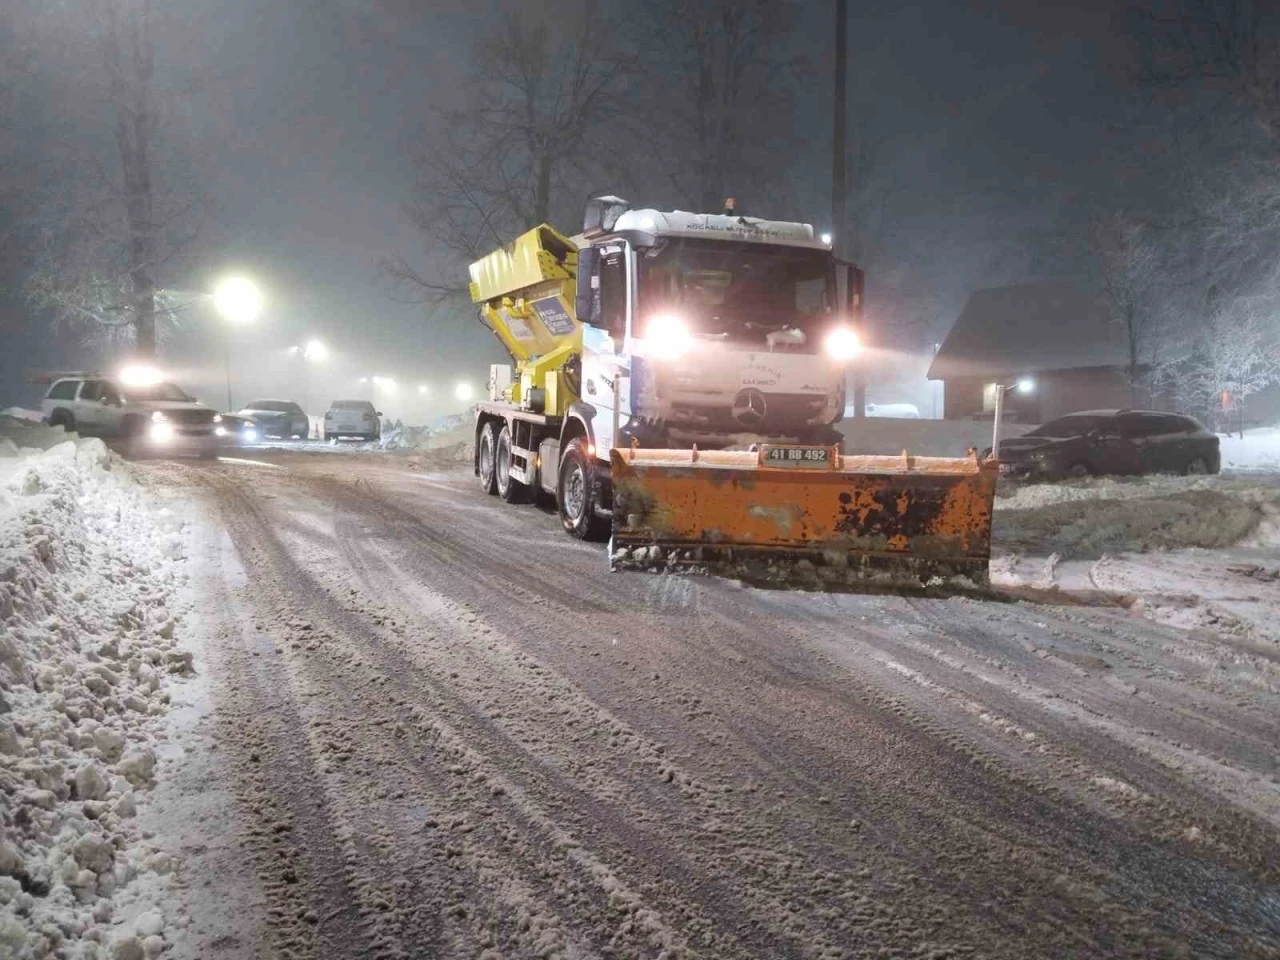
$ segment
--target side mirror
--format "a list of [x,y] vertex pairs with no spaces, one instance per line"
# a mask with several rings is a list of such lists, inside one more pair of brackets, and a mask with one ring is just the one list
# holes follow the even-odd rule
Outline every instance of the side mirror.
[[379,417],[383,417],[383,413],[380,411],[375,411],[375,415]]
[[577,289],[575,303],[576,320],[580,323],[593,325],[596,319],[595,313],[596,292],[599,279],[595,269],[597,251],[590,246],[579,251],[577,265]]

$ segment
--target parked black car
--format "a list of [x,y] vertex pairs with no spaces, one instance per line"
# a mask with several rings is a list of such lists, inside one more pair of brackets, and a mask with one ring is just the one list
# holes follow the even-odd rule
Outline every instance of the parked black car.
[[1125,475],[1160,473],[1207,474],[1220,472],[1219,438],[1191,416],[1136,410],[1102,410],[1074,413],[1045,424],[1023,436],[1000,441],[1001,473],[1031,479],[1052,479],[1112,474]]
[[234,414],[223,414],[220,426],[216,433],[222,445],[228,447],[238,447],[256,443],[259,438],[256,424],[250,419]]
[[294,437],[305,439],[309,438],[310,428],[308,416],[297,402],[284,400],[262,399],[252,401],[239,411],[238,416],[254,421],[261,436],[288,439]]

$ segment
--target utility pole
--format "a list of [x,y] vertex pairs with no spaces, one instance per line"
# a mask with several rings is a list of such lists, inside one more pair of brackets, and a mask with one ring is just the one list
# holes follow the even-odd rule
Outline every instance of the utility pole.
[[[846,137],[847,115],[847,81],[848,19],[847,0],[836,0],[835,51],[832,175],[832,229],[834,253],[838,258],[847,258],[850,252],[847,240],[847,148]],[[865,416],[865,387],[862,357],[857,357],[852,364],[855,418],[860,419]],[[858,325],[855,332],[864,344],[865,338],[859,319],[851,318]]]

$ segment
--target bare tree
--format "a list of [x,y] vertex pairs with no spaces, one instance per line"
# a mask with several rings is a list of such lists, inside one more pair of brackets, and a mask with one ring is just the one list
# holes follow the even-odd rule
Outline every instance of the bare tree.
[[1160,353],[1160,318],[1152,301],[1159,256],[1151,236],[1152,228],[1141,220],[1115,215],[1095,219],[1091,225],[1091,237],[1105,304],[1112,324],[1123,334],[1125,350],[1125,377],[1129,382],[1129,402],[1138,407],[1138,389],[1149,386],[1148,376]]
[[[35,217],[36,252],[26,292],[37,305],[50,309],[56,322],[84,329],[89,339],[128,344],[139,357],[154,357],[163,324],[176,320],[176,302],[162,290],[162,276],[194,239],[201,206],[200,192],[176,174],[175,139],[169,136],[165,94],[157,71],[157,36],[160,26],[181,19],[183,11],[161,0],[88,0],[73,7],[55,3],[46,8],[44,27],[87,58],[77,99],[90,105],[95,114],[81,118],[85,128],[50,150],[50,182]],[[97,138],[99,129],[110,137]]]
[[757,202],[768,197],[788,165],[793,91],[791,84],[796,63],[786,48],[798,7],[792,0],[652,0],[636,9],[652,31],[648,58],[651,69],[645,85],[648,108],[644,114],[653,131],[653,138],[666,158],[669,181],[683,199],[705,211],[718,209],[727,196],[744,197]]
[[425,240],[427,259],[437,261],[435,271],[396,257],[383,263],[384,270],[395,280],[426,300],[438,302],[465,291],[465,274],[459,266],[541,222],[572,223],[590,185],[623,178],[630,158],[624,147],[628,90],[634,58],[619,47],[599,5],[587,0],[574,0],[572,10],[559,12],[554,29],[548,18],[528,8],[506,15],[500,27],[477,45],[469,100],[463,108],[438,114],[421,138],[415,159],[419,174],[417,197],[405,210]]

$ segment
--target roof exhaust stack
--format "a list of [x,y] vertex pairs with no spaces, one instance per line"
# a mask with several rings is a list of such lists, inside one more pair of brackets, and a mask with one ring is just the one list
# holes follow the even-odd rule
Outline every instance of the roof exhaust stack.
[[583,234],[588,240],[612,232],[619,217],[631,208],[627,200],[614,196],[601,196],[588,200],[584,217]]

